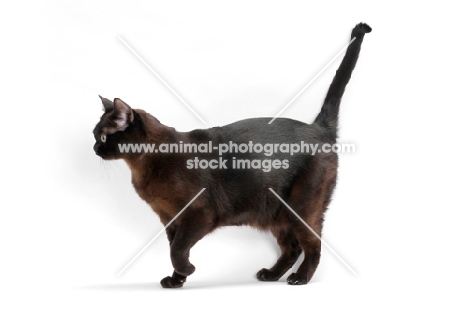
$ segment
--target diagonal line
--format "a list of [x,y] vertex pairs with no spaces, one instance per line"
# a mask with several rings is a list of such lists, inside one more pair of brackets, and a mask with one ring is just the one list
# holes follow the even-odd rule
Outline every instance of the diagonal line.
[[166,226],[160,231],[132,258],[118,274],[119,277],[124,271],[145,251],[165,230],[186,210],[190,205],[190,204],[194,202],[197,198],[206,188],[204,188],[189,202],[188,202],[186,206],[174,216],[172,220],[168,222]]
[[119,40],[141,61],[153,74],[185,105],[202,123],[206,125],[207,124],[206,122],[183,98],[175,92],[173,88],[163,80],[161,76],[139,55],[121,36],[118,36]]
[[326,246],[333,254],[338,259],[355,275],[357,275],[357,273],[339,256],[322,238],[306,223],[288,204],[271,188],[268,189],[288,208],[305,226],[320,240],[322,244]]
[[270,124],[274,122],[278,117],[281,114],[302,94],[326,69],[330,64],[332,64],[335,59],[357,38],[353,37],[348,44],[341,49],[321,70],[313,77],[311,81],[310,81],[286,104],[275,116],[268,124]]

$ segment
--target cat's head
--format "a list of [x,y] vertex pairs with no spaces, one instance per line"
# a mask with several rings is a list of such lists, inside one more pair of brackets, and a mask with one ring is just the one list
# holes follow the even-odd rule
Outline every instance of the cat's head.
[[120,152],[119,144],[140,143],[145,140],[146,134],[144,121],[140,115],[144,114],[146,119],[146,113],[141,110],[134,111],[130,106],[117,97],[113,102],[106,98],[100,97],[104,108],[104,112],[99,122],[93,131],[96,142],[94,145],[94,150],[97,155],[106,160],[117,159],[121,159],[128,155]]

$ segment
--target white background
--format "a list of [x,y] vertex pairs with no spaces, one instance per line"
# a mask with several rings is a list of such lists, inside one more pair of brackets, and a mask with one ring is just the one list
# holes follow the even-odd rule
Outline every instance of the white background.
[[[1,144],[1,178],[2,184],[0,228],[1,238],[0,274],[2,310],[46,307],[50,310],[190,309],[291,308],[322,310],[412,310],[431,306],[437,309],[466,310],[467,250],[466,154],[467,74],[466,13],[459,1],[429,2],[392,1],[386,4],[374,1],[131,1],[27,1],[0,5]],[[355,277],[325,248],[317,273],[307,286],[288,287],[283,279],[275,284],[255,281],[255,271],[273,264],[279,252],[271,236],[248,228],[224,228],[203,239],[192,251],[192,261],[198,269],[181,290],[165,290],[159,287],[159,280],[172,272],[166,237],[162,236],[119,278],[116,274],[162,227],[158,217],[137,197],[130,183],[129,169],[122,162],[104,163],[94,154],[92,130],[102,113],[98,94],[111,98],[120,97],[135,108],[145,109],[165,124],[182,131],[205,127],[118,40],[119,35],[129,42],[168,83],[213,127],[250,117],[275,115],[348,41],[352,27],[363,20],[374,28],[364,41],[361,56],[343,100],[340,120],[341,141],[357,144],[357,153],[341,156],[337,189],[325,222],[324,239],[358,272]],[[282,115],[307,122],[313,121],[341,57]]]

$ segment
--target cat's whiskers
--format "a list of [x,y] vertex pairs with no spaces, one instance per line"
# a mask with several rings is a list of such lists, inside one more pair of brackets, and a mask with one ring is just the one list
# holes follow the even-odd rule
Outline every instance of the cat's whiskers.
[[101,164],[102,164],[101,166],[104,172],[107,179],[108,180],[110,180],[109,166],[109,162],[104,160],[101,157]]

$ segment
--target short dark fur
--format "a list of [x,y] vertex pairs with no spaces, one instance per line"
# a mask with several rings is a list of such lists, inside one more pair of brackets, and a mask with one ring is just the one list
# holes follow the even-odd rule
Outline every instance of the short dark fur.
[[200,239],[220,226],[247,225],[272,232],[276,238],[282,253],[274,266],[269,269],[262,269],[256,274],[260,281],[276,281],[292,267],[301,253],[305,254],[304,260],[296,272],[287,277],[288,284],[306,284],[314,274],[320,260],[321,242],[267,189],[272,188],[320,235],[322,230],[324,213],[330,201],[336,182],[338,159],[336,153],[319,153],[313,156],[302,154],[291,156],[284,154],[275,154],[275,158],[289,160],[289,169],[274,169],[267,173],[259,169],[233,169],[229,164],[232,157],[247,159],[266,159],[265,154],[225,154],[223,159],[228,159],[228,169],[187,169],[186,161],[197,156],[204,159],[217,158],[218,154],[157,154],[121,154],[117,147],[118,143],[202,143],[212,141],[214,145],[231,141],[238,143],[298,143],[302,141],[320,144],[337,142],[337,125],[340,101],[356,63],[365,33],[371,32],[370,26],[360,23],[353,29],[351,37],[356,39],[350,45],[331,85],[320,113],[311,125],[285,118],[279,118],[269,125],[269,118],[246,119],[226,126],[188,132],[178,132],[174,129],[163,125],[154,117],[142,110],[135,110],[119,99],[112,101],[101,97],[105,111],[94,131],[96,142],[93,150],[104,159],[124,159],[132,171],[132,182],[139,196],[148,203],[165,225],[203,188],[207,188],[167,229],[172,263],[174,268],[173,275],[162,279],[161,286],[171,288],[180,287],[195,270],[189,259],[189,251]]

